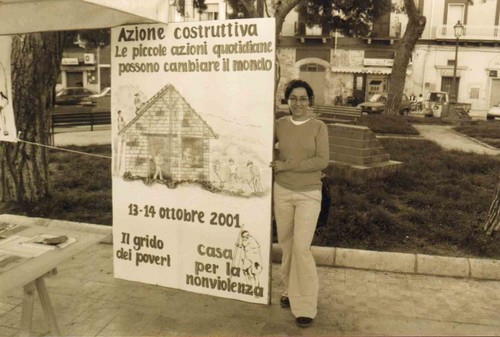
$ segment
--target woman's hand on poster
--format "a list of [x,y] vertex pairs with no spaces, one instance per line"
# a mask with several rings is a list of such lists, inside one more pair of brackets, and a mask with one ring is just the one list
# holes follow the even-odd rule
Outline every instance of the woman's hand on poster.
[[276,160],[272,162],[271,161],[270,167],[272,167],[276,172],[283,171],[285,170],[285,166],[286,166],[284,161]]

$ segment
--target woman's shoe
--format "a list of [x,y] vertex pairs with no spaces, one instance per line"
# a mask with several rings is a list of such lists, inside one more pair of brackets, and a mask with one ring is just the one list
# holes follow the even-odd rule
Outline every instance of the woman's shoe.
[[312,325],[313,319],[308,317],[299,317],[297,318],[296,319],[296,325],[299,327],[310,327],[308,326]]
[[281,296],[280,301],[280,306],[283,308],[290,308],[290,302],[288,297],[286,296]]

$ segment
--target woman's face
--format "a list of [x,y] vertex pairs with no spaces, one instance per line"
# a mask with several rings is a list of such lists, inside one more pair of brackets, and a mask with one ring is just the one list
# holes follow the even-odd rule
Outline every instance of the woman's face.
[[294,88],[291,92],[289,96],[288,102],[293,119],[298,121],[302,120],[306,120],[309,116],[309,105],[310,101],[306,89],[301,87],[297,87],[299,88]]

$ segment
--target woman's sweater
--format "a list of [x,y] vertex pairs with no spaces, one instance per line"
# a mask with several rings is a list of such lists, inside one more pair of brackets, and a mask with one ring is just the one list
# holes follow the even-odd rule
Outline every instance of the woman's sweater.
[[322,121],[312,118],[300,125],[295,125],[291,120],[291,116],[285,116],[276,121],[275,132],[276,139],[279,143],[279,155],[278,160],[285,162],[285,170],[276,172],[275,179],[276,183],[285,188],[296,191],[307,191],[321,189],[321,171],[328,166],[329,160],[329,150],[328,133],[326,125]]

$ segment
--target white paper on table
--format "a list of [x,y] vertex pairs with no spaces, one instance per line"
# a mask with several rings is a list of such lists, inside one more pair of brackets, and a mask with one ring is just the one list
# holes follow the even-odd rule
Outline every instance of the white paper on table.
[[42,245],[26,244],[31,238],[14,235],[0,241],[0,253],[4,253],[24,257],[36,257],[55,248],[53,247]]

